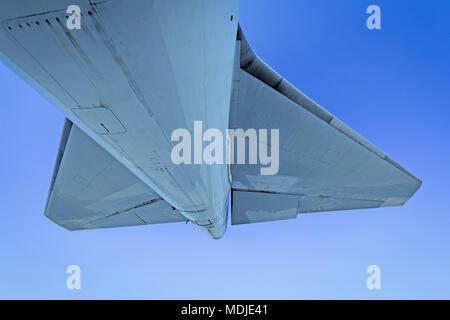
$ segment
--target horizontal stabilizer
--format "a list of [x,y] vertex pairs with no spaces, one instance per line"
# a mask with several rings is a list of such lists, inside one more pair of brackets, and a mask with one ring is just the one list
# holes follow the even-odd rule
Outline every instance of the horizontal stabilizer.
[[51,220],[69,230],[75,230],[118,227],[152,224],[187,221],[186,219],[150,188],[135,177],[132,173],[105,151],[94,141],[68,120],[66,120],[57,159],[46,208],[45,215]]
[[[234,86],[230,116],[230,129],[256,129],[279,130],[279,172],[275,175],[261,175],[260,166],[232,164],[231,169],[233,196],[233,205],[232,220],[235,224],[287,219],[294,218],[299,213],[383,207],[403,205],[417,190],[421,184],[420,180],[392,160],[385,154],[293,86],[264,63],[252,50],[239,29],[237,45],[237,60],[233,82]],[[269,137],[267,138],[268,150],[272,149]],[[246,146],[248,152],[251,138]]]

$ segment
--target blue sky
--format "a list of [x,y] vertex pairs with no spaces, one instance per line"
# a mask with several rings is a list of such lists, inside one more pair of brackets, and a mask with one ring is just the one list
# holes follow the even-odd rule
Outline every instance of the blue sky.
[[[222,241],[213,241],[191,224],[174,224],[80,232],[68,232],[46,219],[43,213],[64,119],[60,112],[4,65],[0,65],[1,118],[0,135],[0,215],[0,298],[51,298],[74,299],[88,298],[209,299],[222,298],[317,299],[450,298],[450,232],[449,180],[450,138],[448,124],[450,117],[450,1],[438,1],[288,0],[279,1],[247,0],[241,3],[240,22],[253,49],[271,66],[301,90],[423,180],[423,186],[404,207],[302,215],[296,220],[230,227]],[[373,3],[379,5],[382,13],[382,29],[373,31],[366,29],[366,8]],[[66,287],[66,267],[72,264],[80,265],[82,273],[82,289],[70,291]],[[370,292],[366,287],[366,268],[373,264],[380,265],[382,290]]]

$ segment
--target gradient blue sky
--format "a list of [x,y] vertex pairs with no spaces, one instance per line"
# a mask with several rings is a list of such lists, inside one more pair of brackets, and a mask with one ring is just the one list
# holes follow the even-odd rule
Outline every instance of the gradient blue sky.
[[[0,135],[0,298],[119,298],[180,299],[253,298],[286,299],[319,298],[359,299],[402,298],[450,298],[450,216],[449,192],[450,128],[450,1],[364,0],[327,1],[321,0],[243,0],[241,6],[240,22],[254,50],[269,64],[292,83],[424,181],[422,188],[404,207],[302,215],[297,220],[230,227],[222,241],[213,241],[191,224],[174,224],[78,232],[69,232],[47,220],[43,213],[64,119],[60,112],[4,65],[0,65],[1,118]],[[380,5],[382,12],[382,30],[370,31],[365,27],[366,9],[371,4]],[[382,291],[369,291],[366,287],[366,268],[372,264],[380,265],[382,272]],[[72,264],[80,265],[82,272],[82,290],[69,291],[66,287],[66,267]]]

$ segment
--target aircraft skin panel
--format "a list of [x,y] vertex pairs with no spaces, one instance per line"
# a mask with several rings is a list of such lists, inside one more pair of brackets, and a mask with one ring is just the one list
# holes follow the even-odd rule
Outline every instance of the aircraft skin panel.
[[228,126],[230,96],[238,15],[238,0],[211,3],[205,0],[177,1],[137,0],[133,1],[117,0],[94,2],[70,1],[80,6],[82,14],[81,30],[68,30],[64,24],[66,20],[65,2],[41,1],[38,6],[22,0],[21,5],[5,3],[0,4],[1,17],[0,50],[4,59],[50,99],[68,118],[169,203],[198,225],[208,225],[204,230],[214,238],[222,237],[226,226],[226,200],[230,190],[227,166],[178,166],[172,163],[170,155],[174,144],[170,139],[174,129],[184,128],[193,132],[194,121],[202,121],[204,128],[215,128],[225,131]]
[[232,225],[236,225],[261,222],[295,219],[297,217],[298,207],[298,197],[290,195],[274,195],[258,192],[250,192],[233,190],[232,199],[232,210],[231,221]]
[[343,198],[339,198],[293,194],[284,194],[264,191],[242,190],[232,190],[232,208],[231,221],[232,225],[236,225],[254,223],[293,219],[299,214],[318,212],[341,211],[345,210],[377,208],[383,205],[383,201]]
[[60,151],[58,155],[45,212],[46,216],[56,223],[70,230],[78,230],[127,226],[186,221],[186,218],[176,211],[156,193],[143,183],[105,151],[95,142],[69,121],[67,119],[61,142]]

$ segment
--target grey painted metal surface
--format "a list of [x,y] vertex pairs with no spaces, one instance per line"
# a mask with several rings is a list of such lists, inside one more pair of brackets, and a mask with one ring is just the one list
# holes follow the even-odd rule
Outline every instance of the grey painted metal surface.
[[[300,213],[371,208],[403,205],[420,187],[421,181],[389,158],[382,152],[283,79],[268,66],[252,51],[241,30],[238,31],[238,47],[240,51],[240,64],[235,69],[233,81],[234,87],[230,115],[230,128],[263,128],[280,130],[280,172],[275,176],[261,176],[259,166],[239,165],[231,165],[233,200],[232,222],[243,223],[270,221],[285,209],[286,195],[298,202],[298,206],[290,205]],[[267,203],[279,204],[279,208],[274,205],[260,207],[257,203]],[[253,211],[247,208],[254,204]]]
[[116,227],[186,221],[185,217],[180,214],[156,193],[141,181],[90,138],[67,119],[61,141],[60,152],[61,156],[57,160],[45,212],[46,216],[56,223],[70,230],[78,230],[99,228]]
[[[238,26],[240,1],[176,0],[110,0],[106,1],[70,0],[19,0],[0,3],[0,57],[61,110],[70,121],[65,126],[46,211],[48,217],[68,229],[96,228],[186,220],[190,220],[214,238],[222,237],[226,228],[227,213],[226,202],[232,186],[235,190],[232,223],[246,223],[291,218],[298,213],[373,207],[402,204],[420,187],[420,181],[283,79],[255,55]],[[224,131],[229,127],[280,128],[280,173],[275,176],[259,176],[256,166],[202,165],[174,165],[170,156],[174,144],[169,138],[174,129],[183,128],[192,131],[194,122],[199,120],[207,127]],[[79,4],[82,14],[82,29],[69,31],[65,26],[67,5]],[[81,165],[91,157],[104,159],[111,167],[85,168]],[[107,181],[96,181],[89,170],[110,170]],[[100,184],[99,192],[87,194],[89,184],[82,186],[83,179]],[[262,213],[257,202],[265,203],[270,198],[271,207]],[[109,201],[114,192],[119,192],[119,202]],[[289,205],[283,204],[283,199],[289,199]]]
[[[176,166],[171,161],[170,154],[173,144],[170,140],[171,131],[178,128],[192,129],[195,120],[203,120],[204,126],[224,130],[228,127],[229,106],[238,16],[238,1],[155,1],[151,0],[90,2],[86,1],[38,1],[22,1],[0,3],[0,17],[2,24],[0,35],[0,50],[5,60],[53,102],[75,124],[115,158],[174,207],[215,238],[222,237],[226,227],[226,202],[230,189],[227,166]],[[68,4],[79,4],[83,13],[81,30],[67,30],[64,23]],[[125,129],[107,133],[99,131],[97,120],[105,116],[100,107],[107,107],[114,115],[104,127],[118,127],[115,117]]]
[[292,195],[273,194],[260,192],[244,191],[234,190],[232,196],[232,210],[231,223],[234,225],[281,220],[295,219],[297,217],[299,202],[298,196]]

